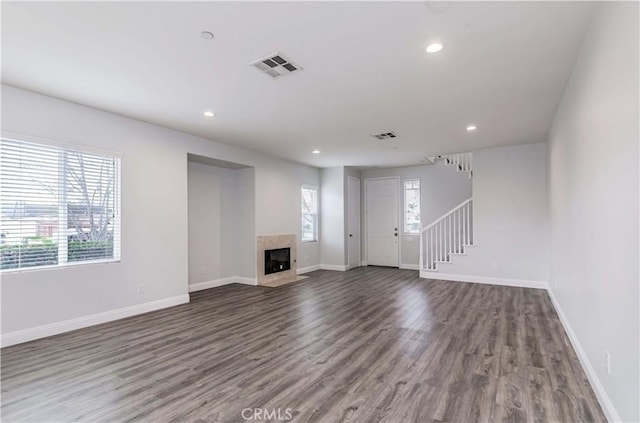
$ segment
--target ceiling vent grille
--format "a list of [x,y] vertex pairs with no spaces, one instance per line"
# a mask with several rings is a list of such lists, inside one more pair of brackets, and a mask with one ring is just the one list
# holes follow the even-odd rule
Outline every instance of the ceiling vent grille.
[[282,54],[277,52],[255,61],[250,64],[261,72],[270,76],[274,79],[276,79],[290,74],[302,70],[300,66],[294,63]]
[[393,139],[399,137],[395,133],[391,131],[392,132],[388,132],[377,134],[372,135],[372,137],[382,140]]

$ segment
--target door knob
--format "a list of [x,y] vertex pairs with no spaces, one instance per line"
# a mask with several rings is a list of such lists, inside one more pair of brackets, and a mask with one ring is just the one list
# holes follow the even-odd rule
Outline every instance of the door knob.
[[353,237],[353,235],[351,234],[349,234],[349,237]]

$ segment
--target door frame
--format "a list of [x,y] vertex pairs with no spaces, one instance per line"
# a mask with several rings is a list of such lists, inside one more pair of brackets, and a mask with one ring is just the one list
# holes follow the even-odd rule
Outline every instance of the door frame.
[[[346,207],[347,215],[346,222],[347,244],[347,255],[346,270],[349,270],[353,268],[358,267],[363,265],[362,242],[363,244],[362,231],[362,194],[361,179],[357,177],[352,176],[348,176],[347,181],[347,202]],[[353,181],[352,180],[357,182],[358,190],[358,199],[357,197],[358,207],[359,229],[360,235],[359,244],[359,259],[357,263],[351,263],[350,261],[349,240],[348,235],[350,231],[349,222],[349,204],[350,199],[349,186],[349,181]]]
[[[368,213],[368,182],[378,180],[387,180],[391,179],[396,181],[398,196],[398,210],[401,202],[400,195],[401,197],[401,180],[400,176],[386,176],[384,177],[374,177],[364,178],[364,190],[363,225],[364,231],[361,231],[361,238],[363,241],[364,259],[362,264],[367,267],[368,263],[368,223],[367,219]],[[401,229],[400,225],[402,216],[399,212],[397,224],[398,229],[398,268],[400,268],[402,254]]]

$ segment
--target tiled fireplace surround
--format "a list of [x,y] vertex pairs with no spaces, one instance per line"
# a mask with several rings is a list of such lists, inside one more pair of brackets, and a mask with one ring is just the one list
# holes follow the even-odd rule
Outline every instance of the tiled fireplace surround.
[[[280,235],[262,235],[257,237],[257,285],[263,285],[290,279],[292,280],[296,278],[297,263],[296,234],[282,234]],[[265,276],[265,250],[278,249],[281,248],[290,248],[290,255],[291,265],[289,270],[271,274]]]

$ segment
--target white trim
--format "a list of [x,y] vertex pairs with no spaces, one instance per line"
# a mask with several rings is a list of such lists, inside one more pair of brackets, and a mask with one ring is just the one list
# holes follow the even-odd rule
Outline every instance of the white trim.
[[302,268],[297,268],[296,274],[299,275],[322,269],[320,265],[312,265],[314,266],[310,266]]
[[344,271],[346,271],[348,266],[344,265],[322,264],[321,264],[320,267],[320,269],[325,270]]
[[463,282],[486,284],[505,286],[509,286],[540,289],[548,289],[548,284],[544,281],[539,281],[503,278],[498,278],[482,276],[463,275],[453,274],[445,274],[434,271],[420,270],[420,278],[450,281]]
[[92,326],[133,316],[182,304],[190,302],[188,293],[176,296],[135,305],[72,319],[3,334],[0,338],[0,346],[5,347],[22,343],[58,334]]
[[609,422],[618,422],[622,421],[592,365],[578,338],[564,313],[561,308],[552,290],[548,287],[547,291],[561,323],[565,330],[583,368],[605,414]]
[[235,279],[234,277],[228,277],[224,278],[219,279],[189,284],[188,289],[189,292],[194,292],[211,288],[229,284],[234,283]]
[[254,286],[257,286],[257,279],[255,278],[241,277],[237,277],[237,276],[233,278],[235,280],[231,283],[236,283]]
[[362,260],[361,265],[362,266],[367,266],[367,262],[364,260]]
[[399,267],[400,269],[415,270],[420,270],[420,268],[419,264],[400,264]]

